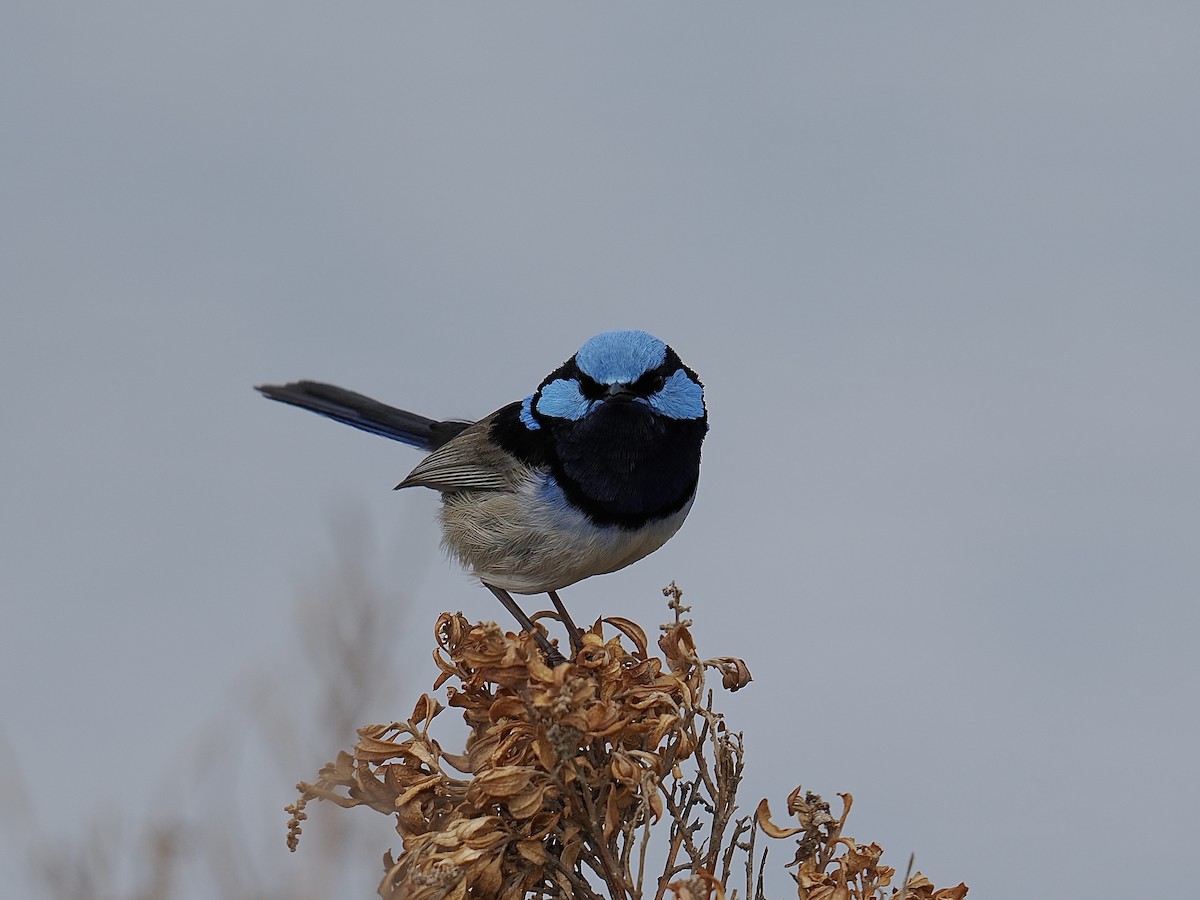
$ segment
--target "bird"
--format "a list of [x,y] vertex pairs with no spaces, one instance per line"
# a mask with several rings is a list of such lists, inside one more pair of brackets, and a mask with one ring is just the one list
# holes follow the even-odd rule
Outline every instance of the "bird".
[[428,452],[395,489],[421,486],[441,492],[442,546],[501,601],[554,664],[563,661],[562,655],[534,625],[510,596],[548,593],[577,651],[579,634],[557,592],[586,578],[617,571],[657,550],[678,531],[692,508],[698,485],[702,445],[709,427],[704,388],[696,373],[662,340],[643,330],[612,330],[590,337],[570,358],[544,378],[534,392],[474,422],[432,419],[336,386],[310,380],[255,387],[262,395]]

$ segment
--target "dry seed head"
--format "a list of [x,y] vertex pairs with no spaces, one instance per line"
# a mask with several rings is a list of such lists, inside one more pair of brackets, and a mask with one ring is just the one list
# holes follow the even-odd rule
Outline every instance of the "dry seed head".
[[[744,661],[731,656],[700,660],[677,585],[664,589],[674,616],[657,641],[661,656],[651,656],[645,631],[627,618],[604,618],[588,629],[574,661],[549,668],[531,636],[507,633],[493,623],[471,624],[460,614],[443,613],[436,626],[437,689],[445,688],[445,704],[422,694],[407,721],[363,727],[353,755],[342,753],[322,770],[316,784],[300,784],[301,798],[289,807],[288,845],[295,850],[309,798],[327,799],[343,807],[366,806],[394,817],[403,846],[397,858],[385,854],[386,872],[378,892],[386,900],[456,900],[471,897],[521,900],[531,894],[587,900],[648,897],[640,862],[652,824],[667,819],[671,848],[658,883],[658,899],[669,893],[677,900],[724,900],[734,854],[752,849],[755,833],[798,842],[791,868],[799,900],[878,900],[891,883],[895,870],[881,864],[878,844],[860,845],[841,834],[853,798],[844,793],[842,817],[836,819],[820,795],[795,789],[786,804],[799,826],[774,825],[765,799],[754,816],[734,818],[742,765],[742,734],[728,730],[705,685],[705,668],[716,668],[728,690],[744,688],[752,679]],[[430,734],[432,721],[449,706],[459,710],[470,732],[462,753],[446,753]],[[966,886],[938,890],[918,872],[904,886],[912,900],[962,900]],[[757,896],[747,865],[747,896]],[[619,633],[606,639],[605,623]]]
[[429,733],[431,721],[446,708],[426,694],[419,699],[408,721],[362,728],[356,751],[323,768],[318,784],[303,786],[303,797],[330,798],[342,805],[365,805],[394,814],[405,849],[389,868],[381,894],[423,897],[436,888],[448,895],[522,896],[528,891],[569,883],[578,888],[586,866],[612,876],[595,841],[612,843],[662,812],[661,779],[696,750],[692,714],[703,702],[703,669],[687,626],[677,620],[659,641],[666,659],[649,657],[644,632],[629,620],[609,620],[619,633],[607,638],[600,620],[587,632],[574,662],[550,669],[529,636],[505,633],[493,623],[473,624],[460,615],[443,614],[436,623],[438,687],[446,686],[446,705],[460,710],[470,731],[463,754],[446,754]]

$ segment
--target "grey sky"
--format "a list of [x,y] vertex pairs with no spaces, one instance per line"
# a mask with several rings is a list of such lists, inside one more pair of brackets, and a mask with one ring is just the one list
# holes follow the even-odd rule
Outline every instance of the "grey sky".
[[[484,5],[17,3],[5,9],[0,45],[0,372],[5,390],[0,462],[8,477],[0,513],[0,735],[13,749],[47,831],[68,834],[115,802],[131,817],[164,802],[153,784],[124,784],[129,747],[154,748],[164,762],[263,660],[288,654],[295,587],[328,551],[331,517],[360,508],[412,599],[413,696],[428,686],[428,630],[442,608],[498,618],[493,600],[438,557],[434,495],[388,490],[418,459],[415,451],[262,401],[250,385],[307,376],[334,382],[431,415],[477,417],[527,393],[595,331],[640,326],[669,341],[706,382],[711,421],[698,502],[679,537],[639,565],[564,593],[579,619],[620,612],[653,627],[664,615],[658,588],[676,578],[694,607],[702,651],[745,656],[757,683],[723,705],[747,734],[751,779],[743,799],[781,802],[793,785],[855,793],[854,834],[881,842],[899,867],[910,849],[936,883],[969,882],[973,896],[1155,896],[1174,889],[1197,834],[1200,534],[1200,173],[1200,7],[1190,3],[814,4]],[[23,861],[8,852],[2,884]]]

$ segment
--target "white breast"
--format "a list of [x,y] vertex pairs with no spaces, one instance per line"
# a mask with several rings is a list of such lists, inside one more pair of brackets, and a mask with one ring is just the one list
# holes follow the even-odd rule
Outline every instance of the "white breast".
[[445,494],[442,516],[443,543],[450,553],[484,582],[515,593],[530,594],[563,588],[589,576],[616,571],[638,560],[662,546],[679,529],[690,510],[694,496],[678,512],[635,529],[596,525],[572,505],[546,472],[535,472],[514,492],[486,491]]

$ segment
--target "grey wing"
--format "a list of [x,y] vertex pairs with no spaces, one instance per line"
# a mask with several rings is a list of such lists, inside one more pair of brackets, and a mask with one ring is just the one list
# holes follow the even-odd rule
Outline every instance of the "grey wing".
[[514,491],[528,476],[528,468],[492,441],[490,435],[493,414],[467,428],[421,461],[395,489],[413,486],[424,486],[443,492],[472,491]]

